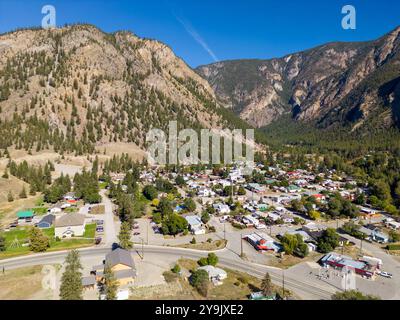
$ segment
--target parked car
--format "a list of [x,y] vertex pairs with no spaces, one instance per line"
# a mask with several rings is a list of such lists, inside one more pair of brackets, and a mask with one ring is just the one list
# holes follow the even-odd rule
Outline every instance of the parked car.
[[380,274],[380,276],[391,279],[393,278],[393,275],[387,272],[380,271],[382,272],[378,273]]
[[102,240],[102,239],[103,238],[99,237],[95,239],[95,244],[97,245],[101,244]]
[[96,223],[99,227],[100,226],[104,225],[104,221],[102,220],[97,220]]
[[104,232],[104,228],[102,227],[97,227],[96,230],[97,233],[103,233]]
[[142,233],[139,232],[136,232],[135,231],[134,236],[138,236]]

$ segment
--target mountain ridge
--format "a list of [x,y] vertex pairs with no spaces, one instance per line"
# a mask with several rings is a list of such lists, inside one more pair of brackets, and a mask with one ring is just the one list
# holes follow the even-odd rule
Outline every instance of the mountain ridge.
[[[351,130],[356,130],[361,127],[367,122],[369,117],[386,111],[379,110],[375,107],[383,103],[376,92],[374,96],[367,92],[361,92],[358,97],[352,96],[358,102],[344,106],[340,104],[358,88],[360,84],[377,72],[383,74],[388,71],[382,68],[385,64],[397,70],[398,60],[400,26],[374,41],[349,42],[332,42],[278,58],[268,59],[247,59],[224,61],[199,67],[195,70],[210,83],[216,93],[218,100],[226,107],[231,109],[243,119],[256,127],[265,127],[280,118],[289,114],[297,121],[310,123],[315,121],[316,127],[324,128],[334,125],[349,125]],[[384,117],[386,127],[394,125],[399,121],[390,121]],[[363,106],[368,99],[374,106]],[[392,81],[394,76],[384,80]],[[385,102],[392,100],[385,97]]]
[[230,128],[232,122],[251,127],[237,119],[218,104],[214,92],[206,80],[193,71],[183,60],[176,56],[170,47],[159,41],[141,38],[128,31],[120,31],[113,33],[106,33],[92,25],[77,24],[51,30],[37,29],[24,29],[0,35],[0,149],[14,145],[18,148],[27,150],[53,148],[58,152],[74,151],[80,154],[94,150],[94,145],[112,142],[131,142],[145,149],[145,135],[152,127],[167,130],[169,121],[179,119],[180,127],[201,128]]

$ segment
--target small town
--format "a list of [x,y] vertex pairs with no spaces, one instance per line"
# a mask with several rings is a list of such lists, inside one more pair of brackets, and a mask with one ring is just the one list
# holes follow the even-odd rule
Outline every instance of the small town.
[[[15,212],[2,235],[5,245],[0,255],[0,266],[5,273],[20,265],[28,266],[46,259],[48,252],[62,265],[65,254],[55,254],[69,249],[74,257],[81,255],[81,281],[84,299],[107,299],[107,279],[113,278],[117,299],[151,299],[163,293],[168,297],[203,297],[228,298],[218,293],[227,291],[236,299],[329,299],[338,292],[352,290],[389,299],[397,296],[397,279],[393,276],[399,263],[395,257],[400,237],[400,224],[394,215],[370,205],[371,190],[351,177],[330,169],[321,174],[316,169],[296,169],[288,160],[271,167],[260,162],[254,165],[253,175],[242,175],[243,162],[225,166],[150,166],[133,162],[128,155],[116,156],[100,165],[96,156],[91,168],[47,164],[53,174],[58,176],[44,193],[40,205]],[[258,291],[249,289],[246,284],[262,280],[267,273],[271,286],[271,295],[265,295],[260,285]],[[53,294],[62,289],[63,277],[54,278]],[[10,162],[10,172],[21,170],[26,165]],[[178,287],[177,292],[163,292],[166,283]],[[71,184],[69,175],[55,170],[68,171],[77,170]],[[26,255],[33,252],[40,253],[36,256]]]
[[325,317],[328,311],[336,317],[381,317],[386,304],[400,301],[400,38],[399,1],[387,0],[321,1],[197,0],[117,0],[50,0],[0,0],[0,301],[3,319],[6,311],[21,317],[27,315],[99,318],[121,314],[130,318],[140,316],[150,320],[183,319],[249,319],[275,317]]

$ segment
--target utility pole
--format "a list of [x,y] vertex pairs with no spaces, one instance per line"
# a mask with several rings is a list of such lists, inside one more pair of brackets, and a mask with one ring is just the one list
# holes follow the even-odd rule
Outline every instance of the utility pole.
[[244,235],[240,234],[240,238],[241,248],[241,257],[243,257],[243,236]]
[[144,240],[145,239],[141,238],[142,248],[142,252],[141,259],[144,260]]
[[224,241],[226,241],[226,222],[224,222]]
[[149,224],[147,224],[146,233],[147,241],[146,242],[148,246],[149,244]]
[[230,178],[231,182],[231,194],[232,200],[233,202],[234,190],[233,181],[232,174]]

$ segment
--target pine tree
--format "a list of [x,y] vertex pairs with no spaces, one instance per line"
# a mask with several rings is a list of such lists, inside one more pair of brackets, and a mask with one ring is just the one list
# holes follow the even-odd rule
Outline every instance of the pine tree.
[[25,186],[24,186],[20,194],[19,193],[19,198],[21,199],[25,199],[27,198],[27,194],[26,191]]
[[35,196],[36,194],[35,188],[32,186],[30,186],[29,191],[29,193],[31,196]]
[[133,246],[133,244],[131,240],[131,233],[130,226],[129,222],[122,222],[120,232],[118,238],[120,243],[119,244],[121,248],[126,249],[131,249]]
[[271,274],[267,273],[266,274],[263,280],[262,281],[261,288],[263,293],[265,297],[269,297],[272,296],[273,292],[273,287],[270,275]]
[[13,202],[14,200],[13,194],[12,194],[10,190],[8,193],[7,200],[8,198],[8,202]]
[[77,250],[69,251],[65,261],[66,267],[61,279],[60,294],[60,300],[82,300],[82,296],[83,288],[81,279],[82,275],[81,271],[82,267],[80,260],[79,252]]
[[118,287],[118,282],[116,279],[114,274],[109,265],[106,265],[104,271],[104,291],[106,296],[106,300],[116,300],[117,291]]
[[34,252],[43,252],[47,250],[49,246],[49,241],[48,237],[43,234],[42,230],[36,227],[32,227],[29,233],[30,246],[30,250]]

